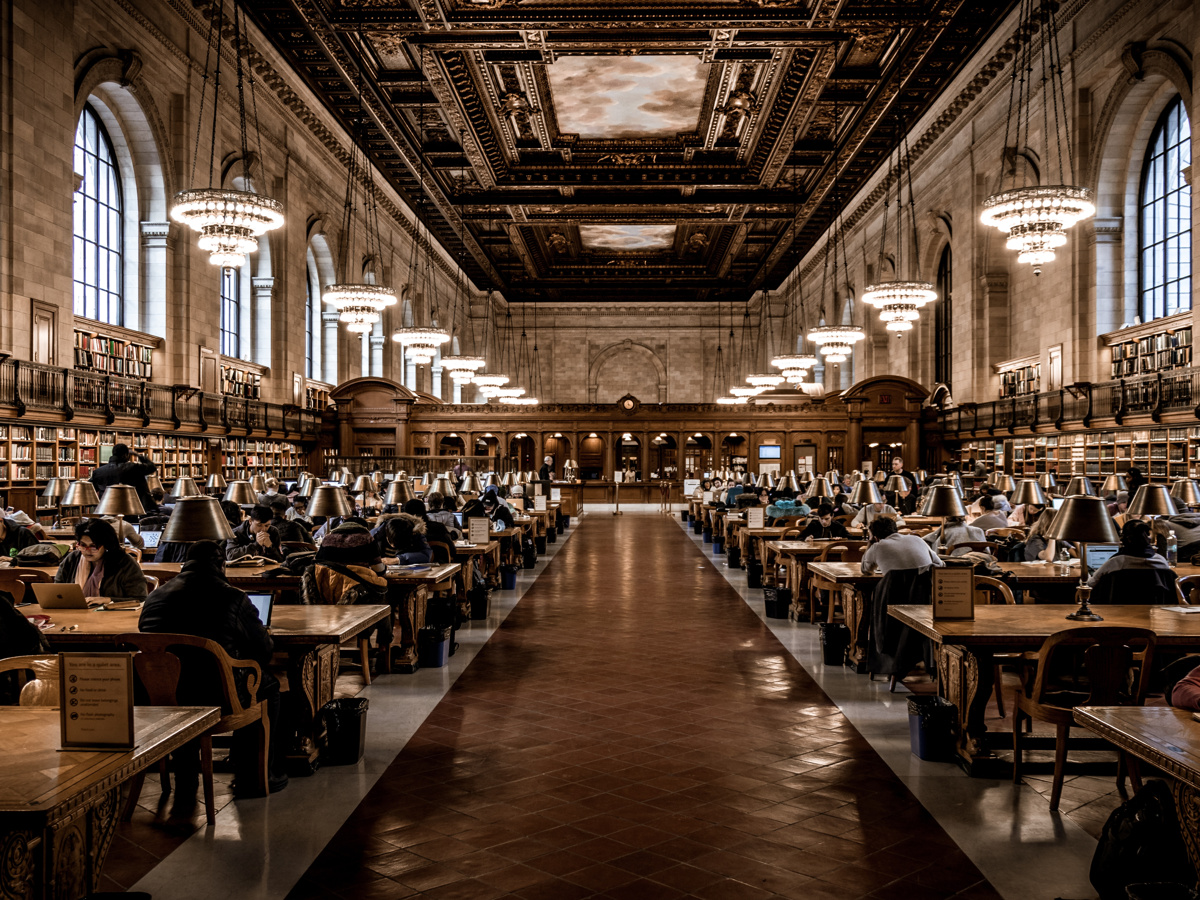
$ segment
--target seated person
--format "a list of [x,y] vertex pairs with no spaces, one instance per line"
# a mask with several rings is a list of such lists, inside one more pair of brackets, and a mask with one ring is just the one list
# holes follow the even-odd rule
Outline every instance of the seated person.
[[875,519],[879,517],[885,517],[894,520],[897,528],[903,527],[904,521],[899,512],[889,504],[881,502],[867,504],[857,513],[851,523],[853,527],[869,528]]
[[80,586],[86,599],[90,601],[143,602],[148,597],[145,576],[136,560],[124,551],[113,527],[102,519],[87,519],[76,526],[76,548],[62,559],[54,579],[55,583],[75,583]]
[[[213,640],[233,659],[258,661],[263,671],[257,691],[258,700],[267,700],[267,712],[270,723],[269,782],[271,793],[287,786],[287,776],[282,773],[280,748],[285,743],[280,718],[280,684],[269,669],[274,643],[246,594],[226,581],[224,550],[218,541],[200,541],[188,545],[187,556],[179,574],[159,587],[147,598],[139,619],[139,630],[148,633],[186,634]],[[186,814],[195,806],[200,767],[197,741],[192,741],[175,754],[175,795],[173,812]],[[230,757],[235,771],[234,796],[253,796],[255,754],[252,731],[248,728],[234,732]],[[250,699],[246,687],[247,670],[235,670],[243,703]]]
[[[1118,572],[1160,572],[1166,575],[1150,576],[1155,580],[1169,576],[1169,580],[1173,582],[1174,576],[1166,560],[1157,553],[1149,523],[1142,521],[1130,521],[1122,528],[1119,551],[1091,574],[1088,583],[1093,589],[1093,602],[1102,602],[1112,596],[1113,578]],[[1121,601],[1130,603],[1153,602],[1165,602],[1161,600],[1147,600],[1131,596]]]
[[251,509],[249,518],[233,530],[233,535],[225,542],[226,561],[233,561],[246,557],[262,557],[279,563],[284,557],[280,545],[280,534],[271,524],[273,518],[271,510],[265,506],[257,505]]
[[[959,516],[946,516],[942,526],[925,536],[924,540],[936,551],[940,551],[956,544],[974,541],[986,541],[984,533],[980,528],[965,524],[965,517]],[[951,555],[960,556],[970,552],[970,548],[960,547]]]
[[299,494],[297,494],[291,498],[291,504],[285,514],[285,518],[292,521],[298,521],[310,530],[313,524],[311,519],[307,514],[308,498]]
[[483,497],[481,501],[485,512],[491,520],[493,531],[501,531],[515,527],[515,521],[511,512],[499,499],[495,493],[489,491]]
[[989,529],[1008,527],[1008,521],[1007,516],[997,510],[995,500],[991,495],[985,494],[979,498],[978,504],[981,510],[981,515],[970,521],[970,525],[986,533]]
[[242,523],[245,518],[242,508],[236,503],[230,500],[221,500],[220,504],[222,512],[229,524],[231,529],[235,529]]
[[1194,512],[1186,512],[1159,519],[1160,523],[1168,530],[1172,530],[1176,533],[1179,561],[1189,561],[1200,552],[1200,513]]
[[445,508],[448,498],[453,505],[453,496],[445,497],[440,492],[432,491],[426,499],[427,507],[426,520],[441,523],[447,530],[454,531],[458,528],[453,512]]
[[273,516],[271,524],[279,534],[281,541],[294,542],[313,543],[312,536],[309,531],[301,521],[286,518],[286,513],[290,508],[288,501],[281,493],[271,500],[269,507]]
[[1200,711],[1200,665],[1190,671],[1185,677],[1175,683],[1168,695],[1170,705],[1175,708],[1190,710],[1194,712]]
[[991,498],[993,502],[993,508],[997,511],[1007,516],[1012,513],[1012,508],[1010,502],[1003,492],[996,488],[985,488],[985,494]]
[[378,541],[381,559],[387,565],[429,563],[432,558],[432,551],[426,538],[426,523],[422,518],[404,513],[400,513],[389,518]]
[[1021,504],[1014,508],[1007,520],[1009,526],[1016,527],[1030,527],[1036,522],[1038,518],[1046,508],[1044,505],[1028,504]]
[[1025,561],[1034,561],[1038,560],[1053,561],[1056,550],[1054,541],[1049,540],[1047,536],[1050,532],[1057,512],[1051,506],[1041,512],[1027,533],[1025,543],[1024,557]]
[[272,477],[265,480],[265,491],[257,495],[257,505],[269,506],[271,501],[274,497],[279,496],[279,484],[276,478]]
[[878,516],[871,522],[869,529],[871,542],[861,562],[861,571],[865,574],[885,574],[892,570],[913,569],[923,571],[931,567],[943,567],[945,563],[926,542],[916,535],[898,533],[896,521],[884,516]]
[[799,536],[799,540],[808,540],[845,539],[849,537],[848,531],[842,523],[833,521],[834,510],[829,503],[823,503],[817,509],[815,518],[810,519],[805,528]]
[[20,524],[10,515],[0,519],[0,557],[7,558],[25,547],[38,543],[38,539],[29,527]]

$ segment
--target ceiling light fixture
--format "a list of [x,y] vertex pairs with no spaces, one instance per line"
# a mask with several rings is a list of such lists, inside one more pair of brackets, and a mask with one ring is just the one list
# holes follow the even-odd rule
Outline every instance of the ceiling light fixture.
[[[248,83],[251,102],[251,116],[259,166],[263,165],[253,70],[248,64],[250,49],[244,12],[233,4],[232,47],[236,62],[236,83],[243,190],[227,189],[214,186],[216,166],[216,135],[220,96],[221,40],[225,25],[224,0],[218,0],[215,12],[210,21],[197,127],[197,141],[193,155],[190,180],[194,183],[200,148],[199,135],[204,132],[203,123],[211,57],[215,51],[216,60],[213,73],[212,136],[209,146],[209,182],[207,188],[193,188],[176,193],[169,214],[173,221],[186,225],[199,234],[198,246],[209,253],[209,263],[225,268],[243,266],[248,255],[257,251],[259,237],[284,225],[283,206],[277,201],[251,191],[250,167],[252,154],[247,144],[248,132],[247,115],[243,82]],[[248,73],[244,80],[242,68],[244,58],[247,62]]]
[[[1007,249],[1018,251],[1018,262],[1033,264],[1035,276],[1040,274],[1042,264],[1056,259],[1054,251],[1067,243],[1066,230],[1095,214],[1093,190],[1075,185],[1074,160],[1069,128],[1070,118],[1063,78],[1063,64],[1058,40],[1057,1],[1043,0],[1035,14],[1033,0],[1022,0],[1022,16],[1017,32],[1019,47],[1014,56],[998,192],[984,200],[980,222],[996,227],[1007,236]],[[1030,165],[1020,165],[1019,150],[1031,145],[1030,119],[1033,103],[1034,39],[1040,42],[1042,97],[1042,130],[1045,135],[1046,181],[1052,180],[1055,159],[1060,183],[1030,184]],[[1011,188],[1004,189],[1006,175],[1011,175]],[[1015,128],[1015,136],[1011,144],[1008,136]],[[1051,154],[1051,134],[1055,152]],[[1019,186],[1017,168],[1021,173]]]

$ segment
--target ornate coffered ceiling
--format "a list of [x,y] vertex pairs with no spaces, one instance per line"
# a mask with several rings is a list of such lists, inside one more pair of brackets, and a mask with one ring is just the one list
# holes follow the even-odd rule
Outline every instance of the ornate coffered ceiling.
[[[760,288],[774,288],[825,230],[836,209],[886,161],[903,123],[923,114],[1013,5],[970,0],[423,0],[244,0],[247,9],[280,52],[348,129],[361,133],[375,163],[482,288],[497,288],[512,300],[647,301],[741,299]],[[834,146],[841,176],[833,192]]]

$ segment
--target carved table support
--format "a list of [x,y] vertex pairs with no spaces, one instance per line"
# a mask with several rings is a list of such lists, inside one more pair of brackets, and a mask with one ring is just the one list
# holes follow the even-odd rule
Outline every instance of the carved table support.
[[994,670],[991,650],[978,649],[974,654],[960,646],[937,645],[936,651],[939,693],[957,707],[958,715],[957,751],[960,763],[971,775],[978,775],[995,765],[997,759],[988,748],[986,738],[985,710],[993,689]]
[[326,703],[333,699],[339,648],[335,643],[289,650],[288,661],[289,708],[293,730],[292,748],[288,755],[289,763],[289,774],[311,774],[311,768],[319,753],[316,738],[316,715]]
[[1174,780],[1171,785],[1182,835],[1193,868],[1200,872],[1200,791],[1186,782]]
[[394,612],[394,634],[389,656],[392,660],[393,672],[410,673],[417,671],[417,636],[420,629],[425,625],[429,591],[425,585],[389,585],[388,596]]

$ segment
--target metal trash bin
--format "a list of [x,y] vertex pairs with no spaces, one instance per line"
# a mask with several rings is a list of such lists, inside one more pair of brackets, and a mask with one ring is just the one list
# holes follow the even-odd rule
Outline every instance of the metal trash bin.
[[910,743],[912,753],[922,760],[931,761],[944,761],[949,759],[953,752],[956,706],[938,695],[914,696],[908,700]]
[[788,619],[792,598],[792,592],[790,588],[769,586],[764,588],[765,614],[767,618],[782,619]]
[[330,701],[323,706],[319,713],[325,728],[325,744],[320,755],[321,765],[355,765],[365,753],[367,712],[369,705],[368,698],[345,698]]
[[819,622],[820,639],[824,664],[828,666],[843,666],[845,662],[847,649],[849,645],[850,635],[848,627],[842,623]]
[[444,667],[448,661],[452,630],[450,627],[427,625],[418,630],[418,666],[426,668],[437,668]]

